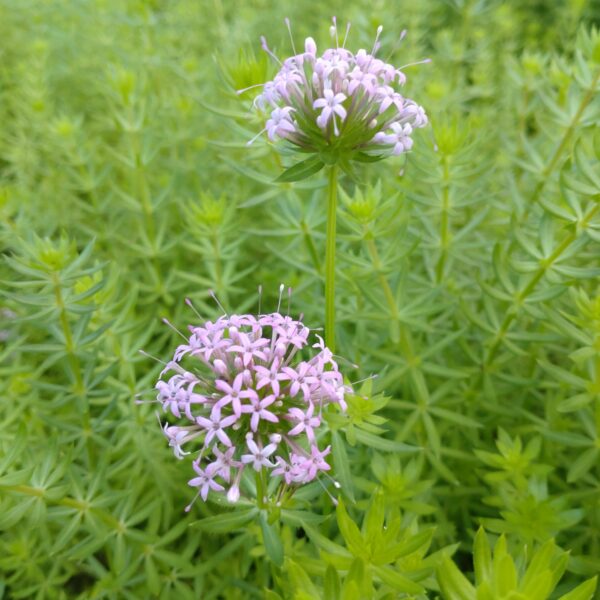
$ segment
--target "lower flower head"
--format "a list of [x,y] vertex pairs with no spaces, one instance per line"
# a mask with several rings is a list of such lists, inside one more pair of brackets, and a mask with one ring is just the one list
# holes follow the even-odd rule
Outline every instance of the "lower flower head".
[[345,385],[337,363],[319,336],[312,346],[312,356],[303,356],[310,348],[310,331],[301,321],[276,313],[260,315],[229,315],[199,326],[191,326],[188,341],[179,346],[156,384],[157,399],[170,421],[163,428],[177,459],[193,454],[195,475],[188,484],[198,489],[198,496],[206,500],[210,491],[226,493],[230,502],[240,498],[241,477],[244,470],[259,472],[263,470],[290,486],[308,483],[331,468],[325,459],[331,449],[319,447],[318,436],[324,410],[331,404],[345,410],[344,396],[350,388]]

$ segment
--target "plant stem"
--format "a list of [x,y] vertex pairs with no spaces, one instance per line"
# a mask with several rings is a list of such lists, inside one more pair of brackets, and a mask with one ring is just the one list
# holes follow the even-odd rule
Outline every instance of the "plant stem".
[[410,330],[402,323],[395,298],[391,287],[383,271],[383,265],[375,241],[371,235],[364,239],[371,258],[386,300],[390,310],[392,341],[398,343],[400,350],[406,361],[416,397],[421,410],[425,410],[430,398],[427,382],[420,368],[420,358],[414,349],[414,342]]
[[74,338],[68,318],[67,311],[62,292],[61,281],[59,276],[56,272],[52,274],[52,281],[54,292],[56,305],[59,313],[59,320],[65,341],[65,347],[68,361],[75,380],[74,392],[80,401],[80,408],[82,415],[82,421],[84,434],[86,438],[86,446],[88,457],[89,465],[93,465],[93,451],[90,436],[92,432],[90,413],[89,401],[85,392],[85,385],[82,374],[81,364],[78,356],[75,351],[75,347]]
[[442,158],[443,173],[442,192],[442,201],[440,231],[440,255],[436,267],[436,281],[438,284],[442,282],[447,257],[450,238],[449,219],[450,202],[449,193],[450,180],[449,167],[449,159],[445,154]]
[[[518,294],[516,298],[519,308],[535,289],[538,283],[546,273],[569,247],[574,242],[578,239],[578,231],[574,230],[562,240],[549,257],[545,259],[526,285]],[[486,369],[490,366],[502,341],[510,326],[517,316],[516,308],[511,312],[507,313],[500,327],[489,348],[484,364]],[[590,210],[581,222],[583,226],[587,225],[600,209],[600,205],[596,204]]]
[[400,321],[396,301],[390,285],[383,271],[383,265],[379,255],[375,241],[370,233],[369,236],[365,238],[365,242],[372,261],[375,272],[376,272],[390,311],[390,315],[392,323],[391,336],[393,342],[397,342],[399,339]]
[[[523,215],[523,221],[527,220],[531,209],[538,201],[552,172],[559,162],[564,151],[567,147],[585,110],[595,96],[595,90],[600,80],[600,68],[595,74],[590,86],[583,98],[576,112],[568,126],[559,144],[550,158],[541,175],[542,175],[531,196],[530,201]],[[526,286],[519,294],[518,300],[522,302],[532,293],[535,287],[544,275],[546,271],[577,238],[577,233],[575,232],[566,237],[546,262],[548,266],[542,265],[532,277]],[[510,326],[517,316],[516,310],[507,314],[502,322],[500,327],[489,348],[483,364],[485,370],[490,366],[502,341]],[[587,223],[593,217],[598,209],[598,204],[583,220]],[[510,252],[516,244],[514,238],[508,247]]]
[[215,229],[211,235],[212,244],[215,269],[215,277],[216,291],[220,296],[226,307],[229,303],[226,286],[223,285],[223,269],[220,251],[219,234]]
[[258,508],[265,508],[264,500],[265,492],[263,481],[262,472],[262,468],[261,471],[255,473],[256,493],[257,504]]
[[325,341],[328,348],[335,353],[335,263],[336,241],[336,222],[337,200],[337,165],[332,165],[329,170],[328,189],[326,248],[325,287]]
[[564,151],[567,147],[585,110],[595,96],[595,90],[600,80],[600,68],[595,74],[593,79],[576,112],[564,133],[561,140],[541,174],[540,179],[533,192],[529,203],[524,215],[524,220],[528,217],[531,207],[535,205],[538,201],[552,172],[557,165]]
[[75,380],[75,388],[78,395],[84,394],[84,387],[79,359],[75,351],[73,335],[71,329],[68,319],[66,308],[62,294],[61,283],[58,274],[53,273],[52,280],[56,304],[59,314],[59,320],[65,341],[65,347],[68,361]]
[[302,219],[301,226],[305,242],[317,273],[321,274],[322,269],[319,257],[316,246],[313,239],[309,228],[306,222]]
[[[159,254],[158,241],[155,219],[155,213],[145,165],[143,159],[143,150],[138,129],[134,128],[128,134],[129,149],[134,165],[131,169],[131,190],[134,196],[139,202],[144,217],[145,229],[151,252],[149,264],[149,271],[159,295],[163,297],[167,295],[161,274],[160,264],[158,258]],[[135,123],[135,115],[132,105],[129,111],[129,119],[131,123]]]
[[97,516],[105,523],[115,529],[121,528],[121,523],[107,511],[92,505],[88,502],[70,497],[55,498],[47,495],[45,489],[22,484],[13,485],[0,484],[0,488],[7,493],[15,493],[37,498],[41,498],[50,505],[55,506],[60,506],[76,510],[83,514],[88,513],[92,513]]

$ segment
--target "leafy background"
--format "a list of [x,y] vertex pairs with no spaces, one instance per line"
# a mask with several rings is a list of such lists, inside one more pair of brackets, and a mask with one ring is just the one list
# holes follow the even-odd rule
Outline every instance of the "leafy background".
[[[4,258],[1,264],[0,597],[25,598],[476,598],[467,579],[476,571],[479,598],[542,598],[566,592],[600,571],[600,149],[598,87],[600,72],[600,4],[595,0],[503,2],[492,0],[307,2],[152,0],[0,0],[0,241]],[[336,472],[344,484],[338,510],[322,493],[308,493],[277,523],[265,527],[245,513],[199,502],[187,516],[189,463],[174,460],[160,434],[152,407],[134,405],[136,394],[152,389],[159,367],[137,351],[167,357],[178,340],[160,321],[166,315],[181,328],[194,319],[182,300],[189,296],[207,318],[219,314],[207,291],[212,288],[230,311],[256,311],[258,284],[264,286],[263,306],[275,308],[280,281],[294,288],[291,310],[315,328],[323,321],[324,176],[293,184],[273,183],[287,159],[262,139],[249,148],[245,144],[263,125],[250,110],[252,93],[238,97],[234,90],[266,80],[276,69],[260,51],[259,36],[265,33],[281,57],[292,52],[282,18],[290,17],[297,46],[309,34],[324,48],[331,14],[352,22],[349,48],[371,47],[376,26],[384,23],[382,54],[398,65],[431,56],[432,64],[408,68],[407,95],[426,107],[432,125],[420,133],[410,156],[360,168],[358,181],[342,180],[337,290],[339,351],[360,369],[348,369],[351,380],[378,374],[352,401],[349,419],[331,423]],[[592,598],[593,580],[568,598]],[[400,46],[395,42],[404,27],[410,34]],[[493,564],[487,543],[496,542]]]

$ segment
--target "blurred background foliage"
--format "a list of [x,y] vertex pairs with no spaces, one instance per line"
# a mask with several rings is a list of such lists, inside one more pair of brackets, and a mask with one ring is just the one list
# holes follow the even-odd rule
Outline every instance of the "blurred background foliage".
[[[438,598],[547,598],[571,592],[570,600],[592,598],[595,584],[581,582],[600,571],[600,149],[598,86],[600,75],[600,3],[596,0],[475,0],[282,2],[227,0],[0,0],[0,275],[0,407],[0,598]],[[188,296],[207,318],[219,314],[207,291],[212,288],[230,311],[256,311],[258,284],[264,287],[263,307],[275,308],[279,282],[293,286],[292,311],[313,328],[323,324],[324,177],[293,184],[273,183],[287,159],[264,140],[245,146],[263,125],[250,110],[252,92],[238,97],[234,90],[267,80],[277,69],[259,50],[262,33],[282,58],[292,52],[282,18],[291,18],[297,47],[308,34],[325,47],[331,15],[352,22],[349,48],[371,47],[377,25],[384,24],[382,55],[398,66],[430,56],[432,64],[407,68],[406,94],[425,106],[431,121],[408,156],[361,168],[358,181],[342,180],[338,269],[339,352],[360,366],[353,379],[378,373],[369,402],[354,402],[348,422],[337,425],[336,469],[347,483],[337,512],[325,496],[297,500],[320,517],[287,516],[278,531],[279,566],[260,525],[229,518],[219,506],[197,504],[187,516],[189,463],[174,460],[158,430],[151,406],[134,406],[134,396],[153,387],[159,367],[139,352],[140,347],[164,359],[178,341],[159,319],[165,315],[182,328],[195,318],[182,302]],[[478,533],[474,562],[470,549],[480,524],[497,540],[492,567],[488,540]],[[405,27],[410,34],[399,46],[396,39]],[[403,442],[418,450],[399,454]]]

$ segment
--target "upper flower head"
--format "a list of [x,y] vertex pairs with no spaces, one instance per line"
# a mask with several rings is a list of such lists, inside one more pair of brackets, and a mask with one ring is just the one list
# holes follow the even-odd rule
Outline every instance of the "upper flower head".
[[[336,47],[327,49],[319,57],[315,40],[306,38],[304,51],[282,61],[277,60],[281,67],[273,80],[264,84],[263,91],[254,101],[255,106],[270,113],[265,129],[270,140],[283,139],[304,150],[319,153],[326,162],[333,162],[340,158],[360,158],[360,153],[382,158],[390,153],[397,154],[408,151],[412,145],[411,135],[414,129],[427,125],[427,118],[423,109],[413,101],[404,97],[397,89],[406,82],[406,76],[400,69],[375,57],[379,44],[380,26],[372,52],[361,49],[354,53],[339,45],[335,20],[332,35],[336,42]],[[263,48],[276,59],[263,37]]]
[[157,400],[176,423],[164,425],[164,432],[178,459],[197,451],[194,466],[197,475],[188,482],[198,489],[198,495],[205,501],[210,491],[225,492],[230,500],[239,499],[242,470],[247,469],[259,471],[266,469],[272,477],[279,477],[288,485],[306,483],[330,468],[324,458],[330,450],[319,448],[317,438],[324,408],[332,403],[345,410],[344,395],[348,389],[332,355],[321,340],[313,345],[313,355],[300,360],[300,352],[310,349],[309,330],[302,322],[277,313],[258,315],[229,315],[199,326],[191,326],[188,341],[178,347],[161,375],[169,378],[156,382]]

